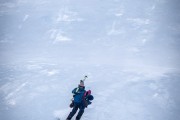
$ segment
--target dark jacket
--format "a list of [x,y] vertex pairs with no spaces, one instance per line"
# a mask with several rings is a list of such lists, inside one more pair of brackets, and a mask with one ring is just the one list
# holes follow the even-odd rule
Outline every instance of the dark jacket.
[[82,87],[78,87],[76,88],[71,92],[75,95],[73,95],[74,99],[74,103],[80,103],[78,104],[83,103],[83,97],[85,92],[86,92],[84,88]]

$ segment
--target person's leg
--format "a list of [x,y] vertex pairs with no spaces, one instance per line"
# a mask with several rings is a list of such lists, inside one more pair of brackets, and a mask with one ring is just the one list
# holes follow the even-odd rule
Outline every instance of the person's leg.
[[76,115],[76,120],[80,120],[80,119],[82,116],[84,112],[85,107],[81,106],[80,106],[79,110],[80,109],[77,116]]
[[66,120],[72,120],[70,119],[74,116],[78,109],[78,105],[74,104],[74,106],[72,110],[68,116]]

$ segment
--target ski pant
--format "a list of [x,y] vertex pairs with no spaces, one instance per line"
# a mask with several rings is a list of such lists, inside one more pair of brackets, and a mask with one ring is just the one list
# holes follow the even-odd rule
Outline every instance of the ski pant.
[[72,110],[69,115],[68,114],[67,120],[72,120],[70,119],[74,116],[78,109],[79,107],[79,111],[76,117],[76,120],[80,120],[80,119],[84,112],[85,107],[81,104],[79,103],[74,103],[74,106]]

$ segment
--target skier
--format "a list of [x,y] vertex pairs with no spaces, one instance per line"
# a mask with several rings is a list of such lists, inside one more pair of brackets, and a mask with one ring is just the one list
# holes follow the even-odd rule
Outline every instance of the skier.
[[79,86],[72,91],[73,95],[74,93],[73,97],[74,99],[70,105],[71,109],[73,107],[72,111],[69,114],[66,120],[72,120],[70,119],[74,116],[78,109],[79,107],[79,111],[76,117],[76,120],[80,120],[80,119],[84,112],[85,107],[86,107],[93,102],[89,102],[95,98],[91,95],[91,91],[89,90],[87,91],[85,90],[84,81],[81,80]]

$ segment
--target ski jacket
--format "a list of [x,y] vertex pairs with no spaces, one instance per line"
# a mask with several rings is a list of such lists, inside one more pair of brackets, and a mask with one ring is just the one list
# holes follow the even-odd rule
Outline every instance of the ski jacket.
[[74,102],[77,103],[83,103],[83,97],[85,92],[86,92],[84,88],[76,87],[78,88],[73,89],[72,93],[75,95],[73,95],[74,99]]

